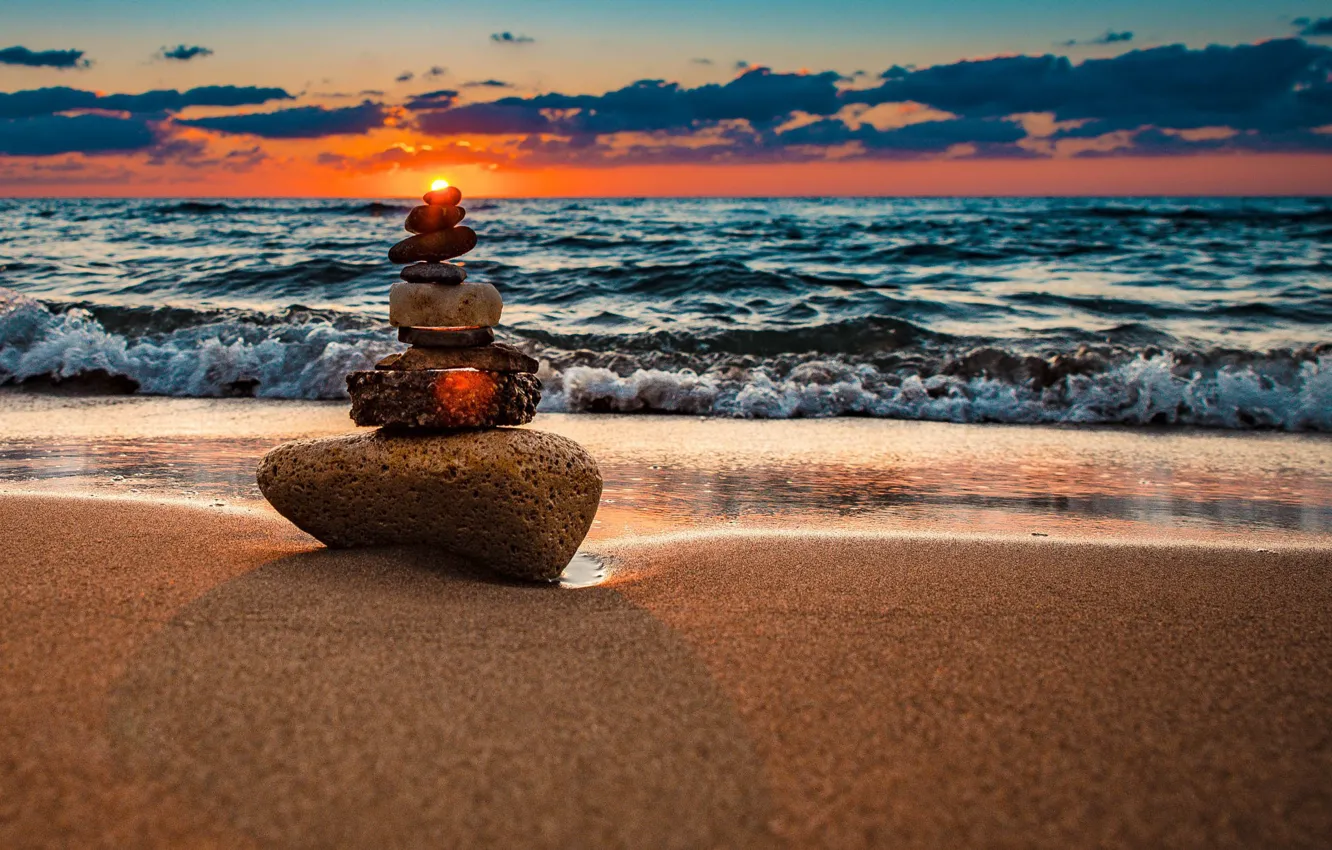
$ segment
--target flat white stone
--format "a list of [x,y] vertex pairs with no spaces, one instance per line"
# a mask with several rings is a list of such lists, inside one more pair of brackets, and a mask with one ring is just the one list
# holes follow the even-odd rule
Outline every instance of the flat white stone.
[[395,327],[494,327],[499,323],[502,310],[502,299],[497,289],[489,283],[465,283],[454,285],[405,282],[394,282],[390,290],[390,323]]

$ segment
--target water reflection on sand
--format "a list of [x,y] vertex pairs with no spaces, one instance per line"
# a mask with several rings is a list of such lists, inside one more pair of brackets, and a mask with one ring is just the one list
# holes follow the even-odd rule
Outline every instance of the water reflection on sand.
[[[861,419],[746,421],[651,416],[542,415],[534,425],[578,439],[598,458],[607,484],[592,539],[712,526],[815,527],[991,532],[1231,535],[1260,532],[1299,537],[1332,534],[1332,443],[1326,437],[1267,433],[942,424]],[[37,399],[6,393],[0,396],[0,488],[195,500],[207,504],[263,504],[253,478],[256,463],[266,450],[282,440],[350,431],[341,404],[242,400],[118,399]]]

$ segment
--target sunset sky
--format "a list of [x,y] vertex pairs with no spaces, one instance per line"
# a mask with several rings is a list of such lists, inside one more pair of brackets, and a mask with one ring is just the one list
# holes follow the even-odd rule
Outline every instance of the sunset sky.
[[1100,1],[958,0],[949,3],[756,0],[533,0],[502,2],[193,2],[50,0],[6,7],[0,60],[0,195],[409,196],[443,176],[474,195],[1161,194],[1332,194],[1332,22],[1326,2],[1241,0]]

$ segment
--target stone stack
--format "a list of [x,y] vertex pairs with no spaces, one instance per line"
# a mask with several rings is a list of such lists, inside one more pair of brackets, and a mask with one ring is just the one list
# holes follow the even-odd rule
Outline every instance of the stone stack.
[[406,264],[390,290],[390,324],[398,329],[399,340],[413,346],[404,353],[391,355],[378,364],[375,371],[355,372],[347,377],[354,421],[359,425],[411,428],[473,428],[524,424],[532,420],[540,395],[536,361],[511,346],[494,342],[494,327],[499,323],[503,305],[499,291],[490,283],[468,283],[465,269],[451,261],[471,251],[478,241],[473,229],[459,224],[466,215],[459,190],[451,187],[424,195],[425,205],[414,207],[406,218],[405,229],[414,235],[394,245],[389,252],[390,262]]
[[261,491],[279,512],[330,547],[423,545],[511,576],[547,580],[557,578],[589,530],[599,501],[602,481],[594,459],[579,445],[558,435],[511,427],[531,422],[541,395],[536,361],[514,347],[493,341],[503,304],[497,288],[487,283],[468,283],[465,269],[451,261],[474,249],[477,234],[460,223],[466,214],[456,187],[431,192],[408,215],[405,226],[412,235],[390,248],[389,260],[405,266],[390,290],[390,323],[410,348],[381,360],[373,371],[354,371],[346,378],[355,423],[380,429],[370,433],[288,443],[267,453],[257,473]]

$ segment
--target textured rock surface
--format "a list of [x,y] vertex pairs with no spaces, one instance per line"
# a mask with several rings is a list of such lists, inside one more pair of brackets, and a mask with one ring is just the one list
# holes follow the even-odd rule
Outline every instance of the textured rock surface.
[[541,383],[533,374],[488,372],[465,369],[450,370],[381,370],[351,372],[346,379],[352,401],[351,416],[357,425],[428,429],[474,428],[524,424],[531,421],[540,398]]
[[459,204],[462,198],[461,192],[455,187],[446,187],[446,188],[429,192],[423,196],[423,201],[428,205],[455,205]]
[[493,343],[483,347],[446,349],[440,348],[412,347],[405,352],[392,354],[377,363],[376,369],[402,370],[454,369],[466,368],[495,372],[520,372],[535,373],[539,366],[538,361],[512,346],[502,343]]
[[422,261],[439,261],[448,260],[466,254],[475,247],[477,240],[475,232],[469,227],[460,225],[446,230],[409,237],[393,246],[389,252],[388,257],[391,262],[398,264],[412,263]]
[[463,267],[452,263],[442,262],[421,262],[405,266],[400,270],[400,277],[406,281],[420,283],[453,284],[459,284],[466,280],[467,272]]
[[399,281],[391,284],[389,300],[389,321],[393,327],[493,327],[499,323],[503,307],[501,295],[493,285],[486,283],[467,283],[455,285],[445,285]]
[[455,226],[464,219],[466,213],[463,207],[452,205],[424,205],[414,207],[407,216],[404,226],[407,231],[416,234],[421,234],[439,231]]
[[500,573],[526,579],[552,580],[558,577],[589,530],[599,502],[603,482],[594,459],[579,444],[558,435],[527,429],[501,429],[451,434],[403,436],[381,431],[286,443],[267,453],[258,469],[258,483],[265,497],[284,517],[332,548],[415,544],[436,548]]

